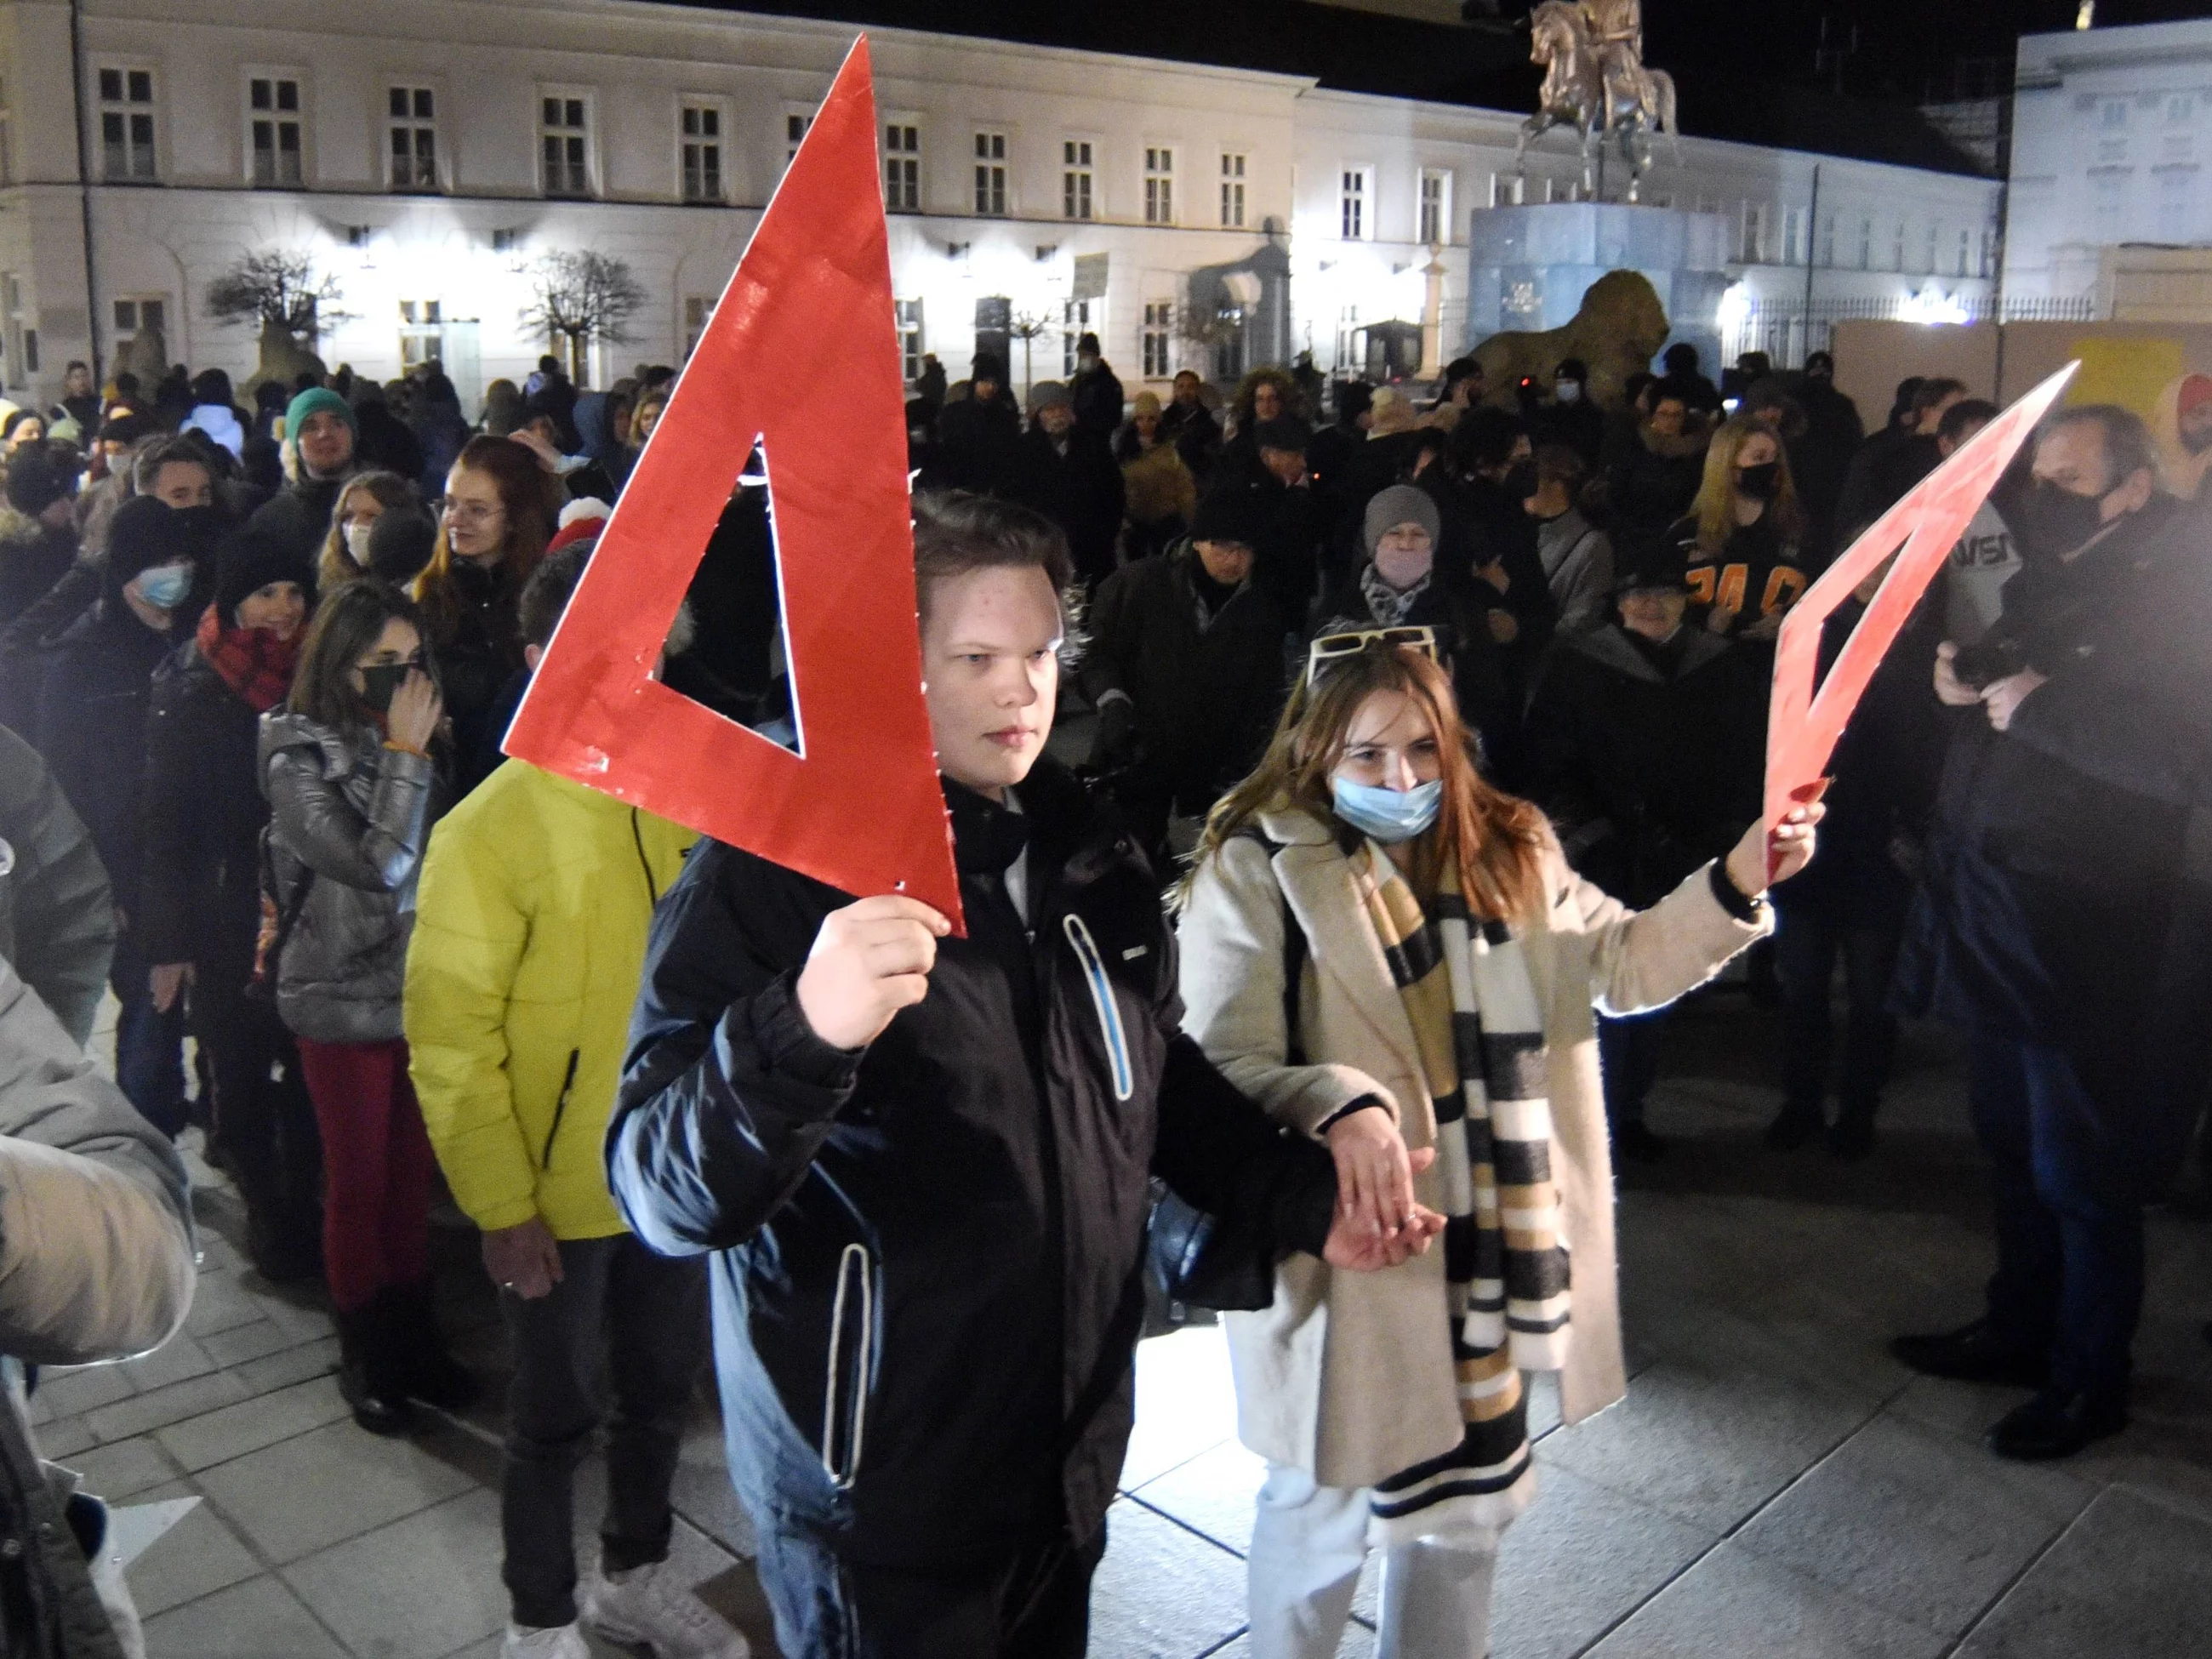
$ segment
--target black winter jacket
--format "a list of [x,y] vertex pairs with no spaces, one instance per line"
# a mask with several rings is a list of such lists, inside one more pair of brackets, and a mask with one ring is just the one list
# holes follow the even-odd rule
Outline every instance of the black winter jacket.
[[258,716],[202,655],[196,643],[187,641],[158,666],[152,678],[142,803],[144,858],[135,931],[149,963],[195,963],[204,978],[221,973],[241,986],[250,970],[260,921],[259,842],[270,813],[260,784],[257,752]]
[[278,538],[295,557],[312,564],[317,560],[331,525],[331,519],[343,478],[316,479],[304,476],[293,481],[255,511],[248,523],[249,529]]
[[1067,537],[1078,574],[1095,581],[1113,572],[1125,498],[1124,481],[1106,434],[1079,426],[1066,434],[1064,454],[1041,427],[1033,427],[1020,437],[1007,493],[1060,526]]
[[[847,1558],[908,1568],[990,1559],[1054,1535],[1094,1536],[1112,1498],[1132,1421],[1131,1360],[1142,1309],[1141,1261],[1152,1172],[1192,1202],[1291,1248],[1321,1248],[1335,1183],[1322,1149],[1283,1138],[1181,1032],[1175,942],[1161,911],[1157,876],[1114,818],[1048,761],[1019,789],[1019,817],[949,785],[969,937],[941,942],[928,995],[860,1054],[829,1048],[809,1028],[795,1001],[795,977],[826,915],[850,901],[836,890],[725,845],[703,843],[657,912],[609,1148],[611,1183],[631,1227],[665,1255],[712,1252],[716,1345],[731,1474],[759,1523],[811,1531]],[[1025,937],[1000,874],[1026,829],[1034,933]]]

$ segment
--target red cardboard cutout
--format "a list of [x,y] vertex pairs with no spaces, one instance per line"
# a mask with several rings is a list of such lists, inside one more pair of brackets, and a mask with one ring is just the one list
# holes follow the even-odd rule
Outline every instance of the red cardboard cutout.
[[[922,690],[903,401],[879,180],[868,45],[856,42],[756,232],[630,479],[507,735],[505,751],[859,896],[901,891],[934,906],[961,927],[957,879]],[[651,676],[681,600],[757,441],[766,459],[799,755],[658,684]]]
[[[1771,832],[1798,802],[1816,799],[1822,771],[1872,675],[1951,550],[2035,426],[2052,406],[2078,364],[2070,364],[2030,392],[1968,441],[1872,525],[1820,577],[1785,617],[1778,642],[1769,721],[1763,820]],[[1893,552],[1896,560],[1814,696],[1814,686],[1823,623]]]

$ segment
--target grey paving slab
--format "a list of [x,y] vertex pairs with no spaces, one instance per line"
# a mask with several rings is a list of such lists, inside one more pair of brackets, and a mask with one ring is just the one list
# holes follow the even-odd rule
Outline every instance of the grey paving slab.
[[672,1492],[673,1504],[679,1515],[734,1554],[749,1558],[757,1554],[757,1542],[752,1524],[738,1500],[728,1474],[720,1419],[710,1411],[700,1409],[687,1426]]
[[501,1576],[497,1494],[476,1489],[283,1568],[283,1576],[305,1604],[362,1659],[435,1659],[503,1628],[508,1608]]
[[[155,1540],[126,1570],[125,1577],[143,1618],[149,1618],[262,1573],[264,1566],[204,1500]],[[142,1495],[140,1501],[149,1502],[191,1495],[189,1488],[179,1483],[156,1487]]]
[[1093,1586],[1091,1653],[1094,1659],[1191,1659],[1221,1644],[1239,1632],[1244,1622],[1244,1566],[1240,1558],[1125,1498],[1116,1502],[1109,1514],[1109,1548]]
[[295,1346],[299,1338],[261,1316],[257,1309],[252,1320],[203,1337],[201,1345],[221,1366],[230,1367]]
[[100,1407],[88,1414],[91,1427],[103,1440],[125,1438],[211,1411],[247,1397],[251,1391],[235,1371],[214,1370]]
[[348,1420],[276,1444],[200,1473],[197,1481],[227,1516],[272,1563],[289,1563],[452,1498],[477,1483],[414,1440],[371,1437]]
[[185,1324],[185,1333],[201,1340],[266,1317],[245,1288],[235,1273],[204,1268],[196,1285],[192,1305]]
[[[1368,1659],[1376,1652],[1375,1632],[1355,1624],[1349,1626],[1337,1650],[1336,1659]],[[1255,1650],[1249,1635],[1241,1635],[1206,1656],[1204,1659],[1252,1659]]]
[[1573,1427],[1559,1430],[1544,1442],[1551,1463],[1643,1500],[1716,1534],[1737,1523],[1842,1441],[1870,1414],[1865,1407],[1844,1396],[1741,1370],[1721,1370],[1705,1362],[1677,1358],[1658,1362],[1640,1375],[1624,1401]]
[[347,1654],[279,1579],[264,1573],[147,1620],[148,1659],[350,1659]]
[[1267,1469],[1265,1461],[1234,1440],[1220,1443],[1133,1490],[1137,1500],[1241,1555],[1249,1553],[1255,1519],[1257,1495]]
[[298,1291],[250,1291],[251,1298],[264,1315],[281,1328],[295,1334],[301,1340],[334,1334],[335,1326],[329,1312]]
[[236,1374],[252,1393],[264,1393],[335,1370],[338,1362],[339,1345],[335,1335],[306,1340],[237,1366]]
[[1534,1504],[1506,1531],[1500,1548],[1493,1611],[1494,1659],[1563,1659],[1577,1655],[1679,1574],[1713,1543],[1713,1536],[1633,1498],[1552,1464],[1540,1450],[1539,1490]]
[[2009,1463],[1956,1438],[1895,1418],[1877,1418],[1750,1522],[1735,1537],[1741,1547],[1948,1636],[1960,1636],[2029,1562],[2089,1504],[2095,1491],[2057,1466]]
[[155,1433],[161,1446],[188,1472],[204,1469],[346,1418],[349,1413],[333,1377],[324,1376],[161,1428]]
[[1936,1659],[1950,1644],[1934,1632],[1893,1616],[1788,1568],[1724,1542],[1590,1650],[1590,1659]]
[[[71,1457],[67,1466],[82,1477],[82,1489],[113,1503],[177,1479],[179,1471],[152,1437],[140,1437],[89,1447]],[[42,1436],[41,1453],[52,1459],[56,1455],[44,1446]]]
[[2204,1653],[2212,1627],[2212,1522],[2183,1513],[2129,1490],[2103,1492],[2002,1599],[1959,1650],[1960,1659],[2069,1659],[2086,1655],[2179,1656]]
[[175,1335],[152,1353],[125,1363],[122,1368],[140,1391],[150,1391],[217,1370],[216,1364],[198,1340],[186,1333]]
[[83,1419],[72,1418],[46,1424],[35,1429],[33,1438],[40,1455],[52,1460],[67,1462],[84,1449],[97,1443],[97,1437]]
[[137,1391],[135,1382],[125,1367],[114,1364],[71,1368],[47,1368],[42,1370],[33,1399],[34,1416],[58,1419],[80,1415],[128,1397]]

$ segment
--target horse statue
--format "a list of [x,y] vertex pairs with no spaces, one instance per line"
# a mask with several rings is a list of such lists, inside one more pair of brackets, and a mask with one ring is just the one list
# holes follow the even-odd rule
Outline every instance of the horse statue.
[[1584,195],[1595,196],[1595,161],[1605,143],[1616,136],[1632,174],[1626,200],[1638,201],[1641,178],[1650,164],[1650,133],[1664,133],[1679,161],[1675,88],[1670,75],[1642,64],[1639,0],[1544,0],[1531,13],[1531,59],[1546,69],[1538,112],[1522,122],[1516,158],[1516,171],[1525,178],[1525,155],[1529,143],[1557,125],[1571,125],[1579,135]]

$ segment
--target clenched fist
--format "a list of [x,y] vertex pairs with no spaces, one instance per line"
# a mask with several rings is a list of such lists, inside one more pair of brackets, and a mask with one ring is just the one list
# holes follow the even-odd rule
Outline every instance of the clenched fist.
[[917,901],[893,895],[862,899],[824,918],[796,985],[799,1009],[816,1035],[836,1048],[857,1049],[871,1044],[901,1009],[921,1002],[927,994],[938,940],[950,933],[950,924],[939,912]]

